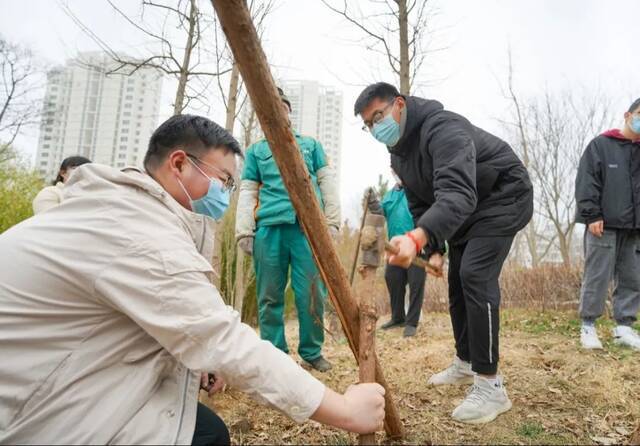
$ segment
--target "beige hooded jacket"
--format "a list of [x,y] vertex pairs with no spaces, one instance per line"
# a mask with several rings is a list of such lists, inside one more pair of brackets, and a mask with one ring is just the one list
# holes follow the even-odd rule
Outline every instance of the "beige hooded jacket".
[[65,186],[65,199],[60,206],[27,220],[0,235],[0,443],[63,443],[190,444],[194,432],[200,371],[212,372],[256,399],[281,410],[301,423],[314,413],[324,396],[325,386],[301,368],[290,357],[258,338],[254,330],[240,322],[239,314],[225,304],[209,279],[213,236],[211,220],[183,209],[152,177],[133,169],[122,171],[95,164],[81,166]]

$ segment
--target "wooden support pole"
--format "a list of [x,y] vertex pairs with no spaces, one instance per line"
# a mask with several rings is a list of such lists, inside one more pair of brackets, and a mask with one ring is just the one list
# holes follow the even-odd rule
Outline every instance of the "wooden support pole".
[[[260,123],[269,144],[301,226],[307,237],[315,260],[341,322],[350,347],[358,361],[360,326],[358,306],[352,296],[349,281],[332,242],[326,221],[312,187],[310,176],[290,128],[264,53],[244,0],[211,0],[236,61]],[[386,405],[385,430],[393,438],[403,437],[403,427],[381,368],[374,354],[376,381],[386,389],[385,399]]]
[[371,193],[371,189],[366,193],[365,202],[360,228],[358,233],[357,244],[355,250],[354,257],[352,263],[352,267],[350,273],[350,283],[353,287],[353,283],[359,255],[362,233],[367,215],[368,211],[368,205]]
[[[375,356],[375,333],[377,318],[377,312],[375,298],[375,278],[377,268],[372,266],[362,266],[358,269],[362,279],[358,288],[358,293],[360,297],[360,328],[359,351],[359,379],[361,383],[375,382],[375,373],[376,369]],[[364,445],[376,444],[375,433],[363,434],[359,436],[359,444]]]

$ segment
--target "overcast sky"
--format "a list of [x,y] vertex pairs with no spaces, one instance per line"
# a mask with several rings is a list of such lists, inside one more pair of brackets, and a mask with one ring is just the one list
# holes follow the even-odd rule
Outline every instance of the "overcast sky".
[[[440,0],[431,3],[438,12],[432,23],[435,32],[429,36],[433,47],[447,48],[430,56],[421,75],[424,85],[416,91],[416,95],[440,100],[446,108],[465,115],[475,124],[500,135],[505,134],[498,120],[506,116],[509,106],[501,94],[500,83],[506,79],[508,46],[512,49],[518,89],[526,96],[535,96],[547,89],[558,92],[568,88],[584,91],[599,90],[609,93],[620,117],[633,98],[640,96],[640,57],[636,56],[640,0]],[[309,79],[343,88],[345,101],[344,108],[341,192],[345,216],[354,217],[363,188],[376,182],[379,172],[390,178],[387,153],[384,147],[360,130],[362,124],[352,115],[353,103],[364,84],[380,80],[398,83],[381,60],[351,42],[362,35],[316,0],[276,0],[276,8],[267,20],[264,45],[277,77],[291,79]],[[63,12],[58,1],[51,0],[0,0],[0,33],[11,42],[27,45],[50,64],[62,63],[80,51],[97,49],[96,44],[84,35]],[[105,0],[68,0],[69,7],[102,38],[115,48],[134,53],[144,43],[111,9]],[[34,156],[38,135],[36,129],[17,140],[17,146],[23,153]],[[165,82],[160,120],[171,115],[171,82]],[[214,102],[211,113],[213,119],[223,122],[223,105]],[[133,0],[115,2],[138,12],[140,2]],[[205,1],[201,8],[212,8]]]

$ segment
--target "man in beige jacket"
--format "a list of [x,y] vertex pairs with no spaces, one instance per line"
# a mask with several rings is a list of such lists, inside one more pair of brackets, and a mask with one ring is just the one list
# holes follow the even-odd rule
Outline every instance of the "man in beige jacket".
[[224,304],[216,288],[210,282],[213,233],[209,216],[220,217],[233,184],[239,146],[230,134],[206,118],[184,115],[172,117],[160,126],[151,138],[145,161],[146,173],[133,169],[117,170],[96,164],[79,167],[66,186],[63,204],[11,228],[0,237],[0,444],[32,443],[211,444],[229,442],[228,432],[215,414],[197,403],[202,372],[210,373],[259,401],[279,409],[300,423],[308,418],[354,432],[381,430],[384,411],[383,388],[376,384],[352,385],[342,396],[332,391],[269,343],[259,339],[254,330],[240,322],[239,314]]

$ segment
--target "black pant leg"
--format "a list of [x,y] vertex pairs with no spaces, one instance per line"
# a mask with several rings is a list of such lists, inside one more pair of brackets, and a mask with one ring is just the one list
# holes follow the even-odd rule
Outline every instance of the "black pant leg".
[[407,324],[415,327],[418,325],[424,298],[426,274],[425,269],[412,265],[407,271],[408,281],[410,293],[409,303],[409,307],[407,315]]
[[390,297],[392,320],[396,322],[405,322],[405,311],[404,307],[407,278],[407,270],[401,267],[387,264],[385,270],[385,279]]
[[497,372],[499,357],[499,311],[500,299],[499,278],[503,264],[509,252],[513,239],[512,235],[507,237],[480,237],[469,240],[462,258],[460,269],[460,277],[464,294],[468,325],[469,341],[469,349],[473,372],[490,375]]
[[198,403],[197,409],[196,424],[194,434],[192,441],[193,446],[230,445],[230,434],[223,420],[205,405]]
[[467,316],[464,294],[460,277],[460,267],[466,244],[450,245],[449,254],[449,272],[448,276],[449,294],[449,308],[456,348],[456,354],[462,361],[470,361]]

